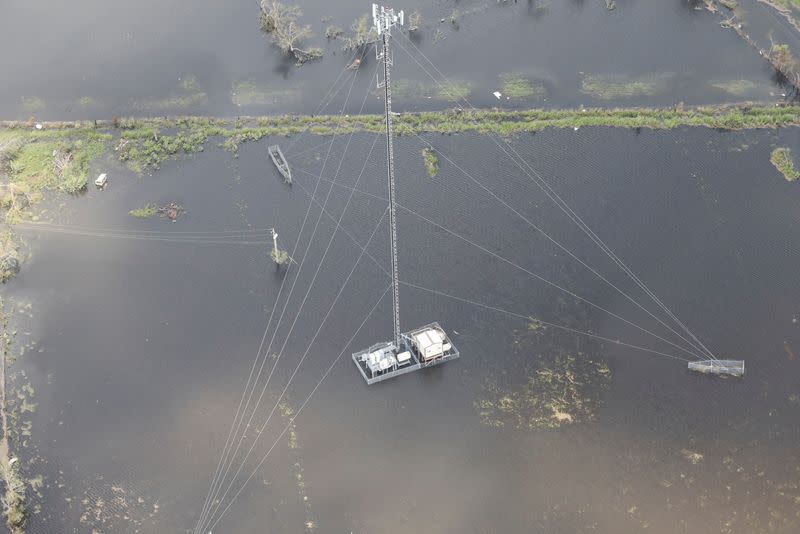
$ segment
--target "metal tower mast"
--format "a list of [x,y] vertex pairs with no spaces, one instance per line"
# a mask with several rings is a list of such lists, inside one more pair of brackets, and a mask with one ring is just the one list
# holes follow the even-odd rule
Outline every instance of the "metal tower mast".
[[398,264],[394,164],[392,115],[391,106],[391,82],[390,69],[393,63],[390,48],[391,28],[398,24],[402,27],[404,15],[403,10],[396,14],[393,9],[373,4],[372,12],[375,30],[381,41],[376,44],[376,56],[378,60],[383,62],[383,77],[378,79],[378,88],[384,88],[385,104],[385,114],[387,149],[387,171],[389,194],[389,216],[390,235],[392,287],[393,305],[393,323],[395,347],[399,350],[401,338],[399,304]]

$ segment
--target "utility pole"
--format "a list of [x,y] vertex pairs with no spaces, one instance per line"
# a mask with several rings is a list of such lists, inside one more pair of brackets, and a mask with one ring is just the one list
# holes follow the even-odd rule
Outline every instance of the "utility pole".
[[271,231],[273,239],[273,256],[276,260],[277,261],[278,256],[278,252],[277,239],[278,235],[275,230],[276,229],[272,228]]
[[394,345],[399,350],[401,338],[399,306],[398,262],[397,243],[396,210],[394,164],[393,137],[391,102],[391,77],[390,72],[393,61],[390,48],[391,28],[397,25],[403,26],[404,13],[401,9],[396,15],[393,9],[373,4],[372,9],[374,28],[381,41],[376,44],[376,59],[383,62],[383,77],[378,77],[377,86],[384,89],[387,150],[387,172],[389,195],[389,214],[391,261]]

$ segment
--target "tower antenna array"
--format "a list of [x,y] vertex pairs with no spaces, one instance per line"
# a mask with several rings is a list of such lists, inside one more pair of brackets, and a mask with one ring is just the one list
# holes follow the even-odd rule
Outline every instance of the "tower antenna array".
[[372,10],[374,29],[380,39],[380,43],[376,45],[376,58],[383,63],[383,75],[378,74],[377,88],[384,88],[387,158],[387,175],[389,195],[389,214],[392,288],[393,320],[393,338],[396,347],[400,347],[401,337],[399,303],[398,261],[394,161],[391,86],[391,67],[393,63],[390,46],[391,30],[396,25],[403,25],[404,13],[401,9],[397,15],[393,9],[373,4]]
[[393,339],[388,342],[380,342],[353,354],[353,360],[366,382],[371,384],[458,358],[459,353],[442,327],[435,322],[405,333],[401,332],[400,326],[396,204],[391,89],[391,69],[393,62],[390,44],[392,28],[403,25],[404,15],[402,10],[396,13],[393,9],[373,4],[372,11],[374,30],[380,39],[376,44],[376,56],[383,66],[383,75],[378,74],[376,85],[384,90],[387,160],[387,175],[389,195],[389,210],[393,319]]

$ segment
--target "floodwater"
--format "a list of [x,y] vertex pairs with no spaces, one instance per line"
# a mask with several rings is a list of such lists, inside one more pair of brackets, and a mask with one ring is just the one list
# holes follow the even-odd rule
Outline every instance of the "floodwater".
[[[718,355],[747,361],[744,379],[721,379],[688,373],[682,351],[610,315],[615,314],[674,342],[674,336],[523,221],[523,216],[644,306],[657,309],[486,136],[426,134],[440,156],[438,176],[426,176],[418,137],[396,139],[402,323],[408,329],[436,320],[451,333],[463,356],[455,362],[367,387],[348,355],[391,335],[389,296],[368,315],[387,286],[388,244],[384,219],[345,286],[349,272],[386,210],[383,143],[367,133],[352,137],[337,136],[325,165],[328,139],[307,135],[242,145],[237,158],[211,144],[204,152],[139,177],[109,159],[95,166],[112,176],[109,189],[47,202],[42,219],[74,233],[20,230],[31,255],[3,292],[25,351],[11,370],[32,387],[31,435],[19,452],[28,477],[43,476],[41,512],[30,517],[29,532],[188,532],[194,528],[270,312],[281,314],[284,297],[300,274],[270,354],[282,354],[238,457],[243,458],[295,370],[284,397],[218,512],[232,503],[213,532],[487,533],[492,532],[796,532],[800,523],[798,457],[800,289],[795,270],[800,236],[800,191],[771,166],[768,155],[775,146],[798,147],[799,129],[730,132],[687,128],[665,131],[584,128],[521,135],[510,142],[616,253]],[[25,40],[35,24],[27,58],[4,56],[13,75],[0,91],[3,116],[27,118],[21,97],[36,96],[45,102],[37,117],[58,118],[187,112],[235,115],[230,86],[238,80],[300,88],[301,98],[279,109],[310,111],[344,63],[341,53],[298,69],[279,61],[258,30],[253,3],[185,5],[147,2],[111,9],[103,1],[52,9],[44,18],[36,5],[18,2],[10,6],[15,24],[0,34],[5,45]],[[562,2],[531,11],[524,2],[463,15],[459,30],[443,24],[446,39],[433,43],[433,34],[454,3],[438,2],[422,10],[427,22],[419,46],[448,76],[473,82],[472,102],[489,105],[500,74],[514,70],[551,84],[547,105],[603,104],[580,93],[581,73],[635,78],[673,72],[664,94],[613,100],[611,104],[728,102],[709,82],[746,79],[768,93],[778,90],[766,65],[731,31],[717,30],[717,19],[682,2],[620,2],[612,13],[599,2]],[[480,407],[498,389],[512,398],[526,380],[565,355],[609,366],[610,376],[577,375],[588,416],[555,429],[483,418]],[[148,110],[135,104],[198,91],[177,81],[192,73],[209,101],[195,108]],[[315,227],[306,260],[285,276],[270,263],[268,228],[273,227],[299,264]],[[187,210],[177,221],[132,219],[129,209],[175,201]],[[267,160],[266,146],[279,141],[294,169],[294,186],[287,188]],[[548,327],[541,332],[510,312],[602,336],[604,341]],[[368,69],[362,69],[347,110],[357,110],[370,82]],[[310,22],[331,14],[326,3],[303,4]],[[347,3],[332,22],[344,26],[363,9]],[[297,411],[314,391],[290,432],[280,437],[290,409]],[[416,76],[398,52],[396,79]],[[277,109],[268,103],[242,107],[241,113],[267,113]],[[400,111],[425,105],[401,95],[395,99]],[[536,278],[534,273],[594,303],[594,307]],[[92,111],[70,105],[85,95],[94,99]],[[313,191],[328,213],[314,205],[302,224]],[[341,109],[342,93],[323,112]],[[410,284],[435,289],[456,299],[416,289]],[[344,206],[341,227],[325,252]],[[458,2],[465,13],[482,3]],[[664,354],[628,348],[624,342]]]
[[[549,329],[546,343],[526,335],[527,322],[471,304],[404,287],[401,296],[404,329],[437,320],[454,334],[462,359],[368,388],[349,359],[349,353],[390,335],[389,298],[384,299],[351,344],[347,342],[386,287],[387,245],[385,220],[362,259],[287,391],[288,405],[296,411],[340,353],[344,352],[295,422],[294,438],[282,437],[213,532],[330,532],[676,532],[795,532],[798,526],[797,385],[800,286],[791,265],[796,264],[800,192],[767,162],[772,146],[797,146],[798,130],[727,132],[699,129],[637,131],[594,128],[543,132],[514,139],[513,146],[717,355],[746,359],[748,372],[741,381],[689,374],[685,362]],[[6,289],[8,300],[32,304],[32,318],[17,320],[37,343],[19,362],[37,392],[31,446],[21,454],[44,460],[31,469],[45,476],[43,514],[31,518],[31,531],[178,532],[193,528],[282,278],[268,261],[268,245],[206,244],[25,232],[32,254],[22,273]],[[678,356],[685,354],[531,277],[517,264],[663,336],[669,333],[538,234],[442,157],[437,178],[425,175],[418,139],[398,138],[400,272],[402,280],[481,303]],[[237,160],[215,148],[140,178],[114,168],[110,187],[53,207],[49,217],[60,225],[117,232],[150,231],[165,239],[179,239],[179,232],[216,232],[275,226],[291,251],[327,150],[318,137],[302,137],[286,152],[295,169],[295,187],[286,188],[265,158],[267,141],[243,145]],[[243,446],[246,450],[297,365],[357,257],[375,227],[385,210],[382,145],[378,141],[313,286],[312,277],[375,137],[355,135],[319,226],[276,342],[283,342],[308,287],[312,288]],[[556,429],[487,426],[476,409],[490,382],[508,389],[558,354],[573,353],[606,363],[612,373],[607,388],[585,390],[594,418]],[[426,139],[499,197],[645,305],[646,299],[485,137],[429,135]],[[147,203],[177,201],[188,210],[179,222],[131,220],[126,211]],[[287,421],[279,410],[264,431],[224,506],[270,448]],[[347,138],[337,138],[323,176],[332,181]],[[314,208],[294,257],[299,260],[320,212]],[[316,196],[323,203],[332,185],[323,179]],[[507,259],[503,262],[453,233]]]
[[[81,0],[57,5],[18,1],[5,4],[0,25],[0,67],[5,76],[0,92],[0,116],[6,119],[70,120],[135,115],[199,114],[228,116],[310,111],[323,96],[328,86],[353,57],[338,40],[325,40],[325,30],[330,24],[347,29],[355,18],[369,10],[369,2],[308,0],[299,3],[316,36],[310,44],[325,47],[325,59],[297,68],[273,48],[259,29],[257,0],[183,2],[146,0],[121,6],[98,0]],[[707,104],[745,100],[774,100],[787,91],[772,79],[771,67],[731,31],[718,28],[720,18],[685,0],[637,2],[618,0],[616,10],[608,11],[602,1],[571,0],[566,2],[473,0],[425,2],[413,0],[403,6],[408,13],[418,8],[424,21],[410,43],[405,35],[398,38],[395,82],[406,89],[395,96],[397,109],[437,109],[453,103],[437,99],[437,88],[403,49],[413,52],[417,60],[424,62],[414,46],[468,93],[473,104],[509,107],[560,107],[582,105],[636,106],[641,105]],[[499,101],[492,95],[509,73],[525,77],[536,89],[535,96]],[[593,81],[635,87],[629,92],[591,91]],[[453,11],[458,10],[457,25],[449,21]],[[380,109],[375,101],[369,111]]]

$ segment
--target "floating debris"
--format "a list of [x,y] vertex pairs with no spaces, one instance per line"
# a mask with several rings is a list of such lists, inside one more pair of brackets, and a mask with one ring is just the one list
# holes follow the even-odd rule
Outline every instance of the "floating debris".
[[488,395],[474,404],[483,423],[490,427],[523,429],[552,428],[593,420],[600,401],[595,392],[606,388],[611,378],[611,371],[605,363],[589,360],[586,355],[580,353],[576,355],[557,356],[551,364],[537,369],[522,385],[505,388],[492,381],[483,386]]

